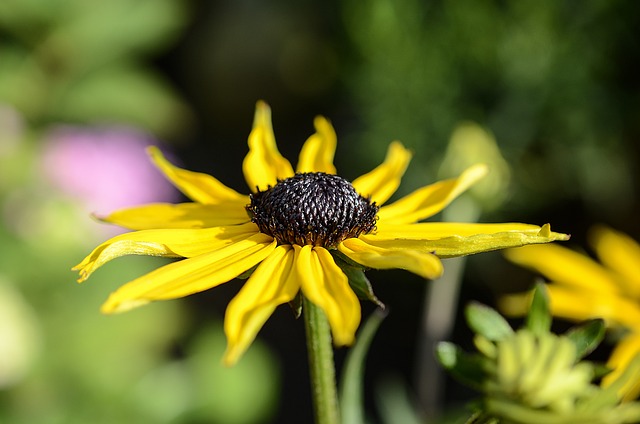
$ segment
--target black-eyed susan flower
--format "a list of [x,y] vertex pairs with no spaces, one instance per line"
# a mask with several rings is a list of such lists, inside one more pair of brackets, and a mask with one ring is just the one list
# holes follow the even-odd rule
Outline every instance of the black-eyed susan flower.
[[[548,289],[551,302],[551,311],[554,316],[575,321],[579,321],[598,317],[604,319],[608,327],[620,330],[621,337],[615,347],[607,365],[615,370],[604,378],[603,383],[608,386],[622,374],[634,357],[640,353],[640,245],[627,235],[604,226],[598,226],[592,229],[589,235],[590,242],[600,262],[586,255],[561,246],[529,246],[505,251],[506,257],[514,263],[537,271],[549,280]],[[501,301],[501,309],[508,315],[519,315],[524,313],[530,300],[530,292],[506,296]],[[640,392],[640,380],[633,380],[622,388],[625,398],[636,398]]]
[[548,225],[508,224],[418,223],[437,213],[488,172],[484,165],[473,165],[456,178],[428,185],[390,204],[384,204],[397,189],[412,154],[398,142],[391,143],[384,162],[372,171],[350,182],[336,175],[333,159],[336,146],[336,134],[328,120],[318,116],[314,122],[316,132],[303,144],[296,170],[278,151],[271,123],[270,108],[259,101],[248,142],[249,150],[243,164],[244,175],[252,194],[240,194],[209,175],[187,171],[173,166],[154,147],[149,150],[152,160],[174,185],[193,201],[180,204],[153,204],[114,212],[102,220],[136,231],[115,237],[100,245],[76,267],[82,281],[103,264],[120,256],[134,254],[184,258],[127,283],[112,294],[102,308],[105,313],[124,311],[152,301],[177,298],[212,288],[252,270],[250,276],[225,313],[225,330],[229,345],[224,359],[227,364],[233,364],[251,343],[262,326],[278,305],[292,301],[300,293],[324,311],[328,319],[336,346],[352,344],[361,317],[360,304],[347,276],[338,263],[378,269],[402,268],[429,279],[438,277],[443,270],[439,259],[528,244],[568,239],[567,235],[551,232]]

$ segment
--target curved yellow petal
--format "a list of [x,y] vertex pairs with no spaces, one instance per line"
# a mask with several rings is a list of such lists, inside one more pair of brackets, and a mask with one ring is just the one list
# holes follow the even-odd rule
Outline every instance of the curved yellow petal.
[[442,274],[443,270],[442,264],[436,256],[424,250],[405,248],[397,248],[393,243],[384,245],[378,245],[358,238],[352,238],[344,241],[338,245],[338,250],[354,261],[364,266],[376,269],[404,269],[428,279],[433,279],[437,278]]
[[330,174],[336,174],[336,169],[333,162],[337,141],[336,133],[329,121],[323,117],[320,116],[315,118],[314,123],[316,133],[309,137],[302,147],[299,157],[297,168],[297,172],[303,173],[310,172],[322,172]]
[[249,151],[243,162],[243,170],[247,184],[252,191],[265,190],[270,186],[275,186],[279,179],[285,179],[294,175],[293,169],[289,161],[282,156],[278,150],[276,143],[271,121],[271,112],[269,106],[265,103],[261,101],[257,103],[253,127],[248,139]]
[[515,223],[466,223],[444,222],[427,222],[407,224],[388,224],[378,221],[374,234],[379,238],[387,240],[400,239],[422,239],[431,240],[449,237],[453,235],[465,236],[471,236],[481,234],[491,234],[510,231],[515,231],[536,234],[541,230],[541,227],[533,224]]
[[622,290],[635,298],[640,298],[640,244],[627,235],[604,226],[597,226],[591,229],[589,236],[590,241],[597,255],[602,263],[607,267],[620,275],[619,283]]
[[163,156],[161,150],[154,146],[150,146],[147,151],[154,163],[176,187],[188,197],[196,202],[207,204],[217,204],[230,201],[235,202],[245,201],[246,196],[237,192],[223,184],[211,175],[185,170],[177,167],[173,165]]
[[[606,365],[614,371],[603,377],[602,386],[607,387],[614,383],[622,375],[632,362],[640,353],[640,333],[632,333],[620,340],[613,350]],[[640,378],[635,378],[627,381],[622,387],[619,394],[625,401],[635,400],[640,394]]]
[[142,305],[151,301],[173,299],[200,292],[214,287],[231,280],[262,261],[276,248],[276,241],[270,237],[260,233],[217,250],[167,265],[155,270],[124,285],[111,294],[101,309],[103,313],[111,313],[122,312]]
[[302,247],[296,245],[295,270],[296,276],[301,286],[303,295],[310,301],[322,309],[326,315],[332,330],[334,345],[352,345],[361,317],[361,312],[359,300],[348,284],[348,278],[335,263],[330,253],[325,248],[306,245]]
[[521,317],[527,314],[531,306],[532,300],[532,292],[522,292],[520,293],[516,293],[504,295],[499,298],[497,302],[497,306],[501,313],[509,317]]
[[394,141],[389,145],[384,162],[373,170],[355,179],[352,183],[353,186],[359,194],[365,197],[369,197],[380,206],[385,203],[395,192],[399,186],[402,177],[410,161],[412,156],[411,152],[407,149],[398,141]]
[[290,301],[295,297],[300,288],[299,281],[295,278],[291,278],[294,262],[295,253],[291,245],[283,245],[277,247],[255,270],[239,292],[228,305],[225,315],[224,327],[227,340],[227,348],[223,361],[228,366],[234,365],[253,341],[260,330],[277,306]]
[[505,257],[516,264],[529,268],[541,274],[556,284],[560,284],[598,293],[619,293],[620,289],[614,276],[598,263],[586,256],[555,244],[536,246],[526,246],[516,249],[508,250],[504,252]]
[[85,281],[93,272],[106,263],[116,258],[127,255],[143,255],[173,257],[192,257],[211,252],[252,236],[258,232],[257,226],[252,223],[242,225],[210,228],[204,229],[157,229],[138,231],[124,234],[114,237],[98,246],[79,264],[71,270],[79,271],[80,275],[78,282]]
[[391,226],[383,227],[374,234],[360,235],[359,239],[372,245],[391,250],[399,250],[406,249],[435,254],[441,258],[455,257],[501,249],[524,246],[530,244],[548,243],[557,240],[565,240],[569,237],[564,234],[551,232],[548,224],[542,227],[525,224],[469,224],[447,223],[420,223],[397,226]]
[[406,224],[416,222],[432,216],[444,209],[448,204],[487,174],[488,170],[487,166],[483,164],[476,164],[463,172],[458,178],[441,181],[421,188],[389,205],[385,206],[380,209],[378,214],[381,226],[383,223],[398,224]]
[[133,230],[181,228],[204,228],[245,223],[251,221],[244,206],[249,203],[248,195],[240,202],[230,202],[218,204],[185,203],[177,204],[162,203],[150,204],[118,210],[104,217],[96,216],[98,220]]
[[[553,316],[578,322],[600,317],[606,321],[607,326],[612,327],[622,326],[636,330],[640,330],[640,308],[632,301],[610,294],[583,290],[573,287],[562,286],[552,283],[547,285],[550,302],[550,309]],[[506,316],[521,316],[527,313],[531,300],[531,292],[504,296],[500,299],[499,306]]]

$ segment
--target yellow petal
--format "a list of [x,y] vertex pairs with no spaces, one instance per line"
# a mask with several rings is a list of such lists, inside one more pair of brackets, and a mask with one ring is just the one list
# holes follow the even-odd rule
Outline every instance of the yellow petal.
[[[631,333],[620,341],[613,350],[607,363],[607,366],[614,370],[605,376],[602,381],[602,386],[607,387],[616,381],[624,372],[630,364],[640,353],[640,333]],[[630,401],[636,399],[640,394],[640,379],[630,379],[621,389],[619,395],[626,401]]]
[[[573,287],[562,286],[553,283],[546,285],[550,300],[550,309],[553,316],[578,322],[596,318],[602,318],[610,328],[620,326],[640,330],[640,308],[633,302],[612,294],[583,290]],[[515,316],[521,316],[527,313],[531,301],[530,292],[504,296],[499,303],[499,307],[506,315]]]
[[275,186],[279,179],[285,179],[294,175],[293,169],[289,161],[280,154],[277,147],[271,121],[271,112],[269,106],[263,102],[257,102],[253,128],[248,138],[249,151],[244,160],[243,165],[243,170],[248,186],[252,191],[265,190],[270,186]]
[[302,247],[296,246],[295,268],[296,276],[302,288],[303,295],[325,312],[332,330],[334,345],[352,345],[361,317],[361,312],[359,300],[348,284],[348,278],[335,263],[330,253],[325,248],[306,245]]
[[370,172],[359,177],[352,182],[353,186],[359,194],[365,197],[369,197],[379,205],[384,204],[395,192],[399,186],[402,177],[411,159],[412,154],[399,141],[394,141],[389,146],[384,162],[380,165]]
[[438,258],[427,251],[406,248],[396,248],[391,245],[380,246],[361,239],[352,238],[344,241],[338,245],[338,249],[352,260],[364,266],[376,269],[404,269],[428,279],[434,279],[439,277],[443,271],[442,264]]
[[253,341],[260,330],[277,306],[290,301],[295,297],[300,288],[298,279],[291,277],[294,261],[295,253],[292,247],[288,245],[283,245],[276,248],[257,268],[238,293],[229,304],[225,314],[225,322],[224,326],[227,339],[227,348],[224,358],[224,363],[229,366],[234,365]]
[[406,249],[432,253],[442,258],[455,257],[502,249],[569,239],[567,235],[550,231],[547,224],[541,227],[525,224],[492,224],[420,223],[397,226],[392,225],[383,227],[374,234],[361,235],[359,239],[372,245],[391,250],[399,250]]
[[432,216],[439,212],[443,209],[457,197],[487,174],[488,170],[485,164],[477,164],[464,171],[458,178],[441,181],[421,188],[391,204],[381,208],[378,214],[381,223],[383,222],[397,224],[404,224],[416,222]]
[[196,202],[207,204],[217,204],[230,201],[235,202],[245,201],[246,196],[239,193],[223,184],[211,175],[186,170],[176,167],[166,160],[159,149],[155,146],[151,146],[146,150],[154,163],[176,187],[188,197]]
[[307,139],[301,150],[297,167],[297,172],[305,173],[308,172],[322,172],[330,174],[336,174],[336,170],[333,161],[337,143],[335,131],[329,121],[323,117],[317,117],[313,122],[317,132]]
[[620,275],[619,283],[622,290],[635,298],[640,298],[640,245],[630,237],[625,234],[603,226],[598,226],[593,228],[589,235],[592,244],[601,262],[610,269]]
[[106,263],[116,258],[126,255],[145,255],[171,257],[192,257],[217,250],[258,233],[258,227],[252,223],[242,225],[210,228],[204,229],[158,229],[146,230],[128,233],[117,236],[101,244],[79,264],[72,269],[80,272],[79,282],[85,281],[94,271]]
[[523,292],[521,293],[508,294],[500,297],[497,302],[498,309],[506,316],[511,317],[520,317],[526,315],[531,307],[532,299],[532,292]]
[[531,269],[541,274],[556,284],[560,284],[598,293],[619,293],[620,289],[614,276],[598,263],[586,256],[555,244],[536,246],[527,246],[516,249],[504,251],[506,258],[517,264]]
[[276,241],[270,237],[260,233],[215,251],[166,265],[128,283],[113,292],[102,307],[102,313],[111,313],[122,312],[142,305],[151,301],[173,299],[182,297],[209,289],[231,280],[262,261],[276,248]]
[[454,235],[465,236],[469,236],[481,234],[491,234],[509,231],[519,231],[528,233],[537,234],[542,228],[536,225],[519,223],[465,223],[443,222],[428,222],[408,224],[388,224],[378,221],[376,227],[375,235],[381,239],[392,240],[397,238],[406,239],[425,239],[430,240],[448,237]]
[[251,221],[244,206],[250,202],[247,195],[242,202],[228,202],[214,205],[210,204],[192,203],[171,204],[165,203],[150,204],[118,210],[104,217],[97,217],[99,220],[133,230],[181,228],[203,228],[228,225],[240,224]]

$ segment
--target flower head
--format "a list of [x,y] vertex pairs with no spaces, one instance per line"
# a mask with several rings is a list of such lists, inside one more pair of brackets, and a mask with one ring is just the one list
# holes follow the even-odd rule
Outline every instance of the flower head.
[[590,384],[595,375],[593,364],[586,362],[579,363],[575,345],[570,339],[549,333],[537,335],[525,328],[517,330],[510,337],[497,341],[488,352],[483,352],[492,361],[488,367],[491,371],[490,376],[485,383],[485,389],[490,395],[489,408],[497,406],[504,402],[516,402],[531,408],[549,411],[549,414],[568,414],[574,411],[577,405],[593,394],[595,387]]
[[412,154],[398,142],[391,143],[385,161],[372,171],[350,182],[336,175],[333,159],[337,136],[328,120],[318,116],[314,122],[316,131],[303,145],[295,172],[292,166],[278,151],[272,127],[269,106],[259,101],[249,139],[249,151],[243,163],[244,176],[253,193],[245,196],[227,187],[212,176],[180,169],[169,163],[155,147],[148,149],[153,161],[174,185],[193,201],[180,204],[154,204],[117,211],[101,219],[136,231],[110,239],[99,246],[76,267],[82,281],[106,262],[124,255],[137,254],[184,258],[127,283],[112,294],[102,308],[105,313],[119,312],[156,300],[178,298],[209,289],[253,270],[239,293],[230,303],[225,315],[225,330],[228,341],[225,363],[233,364],[249,346],[262,326],[277,306],[291,301],[300,293],[323,310],[327,316],[336,346],[351,344],[360,321],[360,304],[354,290],[361,292],[352,278],[354,267],[384,269],[399,268],[408,270],[425,278],[436,278],[443,272],[439,257],[459,256],[508,247],[567,239],[567,235],[551,232],[548,225],[506,224],[417,223],[439,212],[460,194],[486,174],[485,165],[474,165],[455,178],[426,186],[390,204],[384,204],[397,189]]
[[[635,356],[640,353],[640,245],[627,235],[604,226],[597,226],[589,233],[591,243],[599,259],[600,263],[586,255],[557,245],[551,246],[529,246],[517,249],[511,249],[505,252],[506,257],[514,263],[533,269],[549,279],[548,290],[551,302],[551,311],[555,316],[576,321],[599,317],[604,319],[608,327],[621,330],[622,336],[613,351],[607,365],[615,370],[604,378],[604,385],[610,384],[621,375]],[[529,292],[507,296],[501,299],[501,309],[509,315],[523,315],[530,298]],[[631,381],[622,389],[626,399],[637,397],[640,392],[640,381]]]
[[478,354],[467,353],[449,342],[441,342],[437,348],[438,358],[443,366],[465,383],[483,393],[481,410],[473,422],[524,424],[555,423],[560,424],[582,423],[605,424],[637,423],[640,418],[640,402],[622,402],[618,388],[636,380],[640,374],[640,356],[635,358],[632,365],[623,374],[619,374],[609,387],[599,386],[592,381],[602,376],[603,368],[582,359],[596,348],[604,336],[604,324],[602,320],[592,320],[572,328],[563,334],[557,335],[550,332],[551,320],[545,286],[540,284],[533,293],[533,299],[524,327],[514,331],[504,318],[491,308],[480,304],[471,304],[466,309],[467,320],[475,333],[474,341]]

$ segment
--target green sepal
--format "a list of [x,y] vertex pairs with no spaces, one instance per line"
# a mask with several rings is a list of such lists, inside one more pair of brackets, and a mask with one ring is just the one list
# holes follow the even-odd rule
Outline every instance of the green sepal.
[[576,359],[578,360],[584,357],[590,353],[601,343],[605,335],[606,327],[603,319],[593,319],[584,322],[569,329],[564,335],[574,343],[576,347]]
[[250,268],[239,275],[235,278],[242,279],[248,279],[253,273],[258,266],[260,264],[256,264],[256,265]]
[[350,286],[359,298],[368,300],[374,303],[382,309],[385,309],[385,305],[375,296],[370,282],[364,273],[364,268],[360,265],[350,260],[340,252],[336,250],[330,250],[331,253],[336,263],[341,269],[347,277]]
[[500,421],[496,418],[482,411],[483,406],[481,405],[477,406],[473,405],[477,410],[463,423],[466,424],[500,424]]
[[594,374],[593,380],[598,380],[604,377],[609,374],[614,370],[602,363],[593,362],[587,361],[580,361],[583,362],[588,362],[592,364],[592,367]]
[[465,309],[465,314],[468,324],[473,331],[478,334],[483,336],[491,341],[500,341],[513,334],[513,330],[509,324],[497,311],[490,307],[477,302],[471,302]]
[[440,364],[462,383],[481,391],[487,376],[484,371],[486,359],[479,355],[466,353],[458,346],[449,342],[439,342],[436,346],[436,357]]
[[303,307],[302,306],[303,303],[301,291],[298,291],[298,292],[294,298],[288,303],[290,307],[291,308],[295,318],[297,319],[301,316]]
[[546,288],[543,283],[537,283],[533,291],[533,297],[529,312],[526,318],[525,325],[534,335],[541,336],[550,332],[552,320],[549,308],[549,302]]

